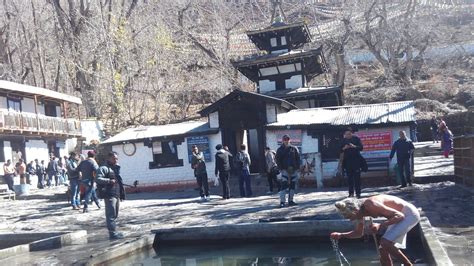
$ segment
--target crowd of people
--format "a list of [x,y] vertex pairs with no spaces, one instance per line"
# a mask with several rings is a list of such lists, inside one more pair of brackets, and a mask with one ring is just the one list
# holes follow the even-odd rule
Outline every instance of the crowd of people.
[[[282,144],[276,152],[267,147],[265,149],[266,166],[269,186],[269,194],[273,192],[275,186],[279,194],[280,202],[279,207],[286,207],[286,194],[288,194],[288,206],[293,206],[297,204],[294,201],[295,188],[299,177],[298,172],[300,168],[300,155],[297,147],[290,144],[290,138],[287,134],[282,137]],[[222,184],[222,198],[225,200],[230,198],[230,190],[229,179],[233,171],[238,178],[240,197],[253,197],[250,171],[251,161],[250,156],[246,150],[247,148],[245,144],[240,145],[240,150],[234,155],[229,151],[228,147],[218,143],[216,147],[214,175]],[[205,159],[203,154],[196,145],[192,145],[192,152],[191,167],[194,171],[200,195],[202,201],[209,201],[209,182],[206,169]]]

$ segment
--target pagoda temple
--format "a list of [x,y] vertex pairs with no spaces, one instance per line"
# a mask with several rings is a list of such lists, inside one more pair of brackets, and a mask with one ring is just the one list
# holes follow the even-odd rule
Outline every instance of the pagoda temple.
[[[243,60],[233,62],[234,67],[250,80],[255,82],[258,93],[286,100],[299,108],[310,108],[317,107],[338,106],[343,104],[342,86],[338,85],[332,86],[308,86],[314,78],[328,71],[328,67],[325,60],[321,46],[315,49],[306,50],[302,49],[304,45],[311,42],[311,35],[306,23],[300,22],[288,24],[284,23],[284,15],[279,2],[275,1],[271,27],[247,32],[248,38],[265,54],[261,55],[253,55]],[[280,9],[280,15],[275,14]]]

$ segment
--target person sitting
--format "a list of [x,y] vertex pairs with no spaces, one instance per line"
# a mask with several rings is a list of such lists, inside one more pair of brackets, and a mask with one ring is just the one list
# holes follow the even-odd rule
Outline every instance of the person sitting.
[[354,230],[347,232],[331,232],[330,238],[337,240],[341,238],[359,238],[363,236],[364,228],[364,217],[384,217],[388,219],[380,224],[370,224],[370,230],[372,234],[381,233],[385,230],[381,240],[379,248],[380,254],[380,261],[382,265],[392,265],[392,261],[391,257],[399,258],[404,265],[413,265],[410,261],[399,248],[405,249],[405,245],[407,233],[420,221],[420,214],[417,208],[412,204],[400,198],[389,195],[378,195],[362,200],[350,198],[334,203],[337,209],[345,218],[356,222]]

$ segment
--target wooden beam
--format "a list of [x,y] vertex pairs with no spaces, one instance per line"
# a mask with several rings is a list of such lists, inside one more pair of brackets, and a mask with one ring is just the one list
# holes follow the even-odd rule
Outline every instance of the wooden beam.
[[65,102],[63,102],[63,108],[64,118],[67,119],[67,103]]

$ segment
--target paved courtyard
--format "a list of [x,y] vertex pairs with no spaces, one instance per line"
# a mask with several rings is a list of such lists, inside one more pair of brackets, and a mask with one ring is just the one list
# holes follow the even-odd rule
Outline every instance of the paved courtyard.
[[[127,235],[129,239],[149,233],[150,229],[190,226],[248,223],[257,223],[261,219],[330,219],[339,218],[333,206],[334,202],[344,198],[348,192],[342,189],[332,190],[318,190],[320,191],[303,190],[295,198],[299,206],[279,209],[277,195],[269,195],[250,198],[236,198],[225,201],[215,194],[210,202],[201,203],[196,196],[196,191],[192,190],[173,193],[141,193],[128,195],[128,200],[123,202],[119,219],[119,226]],[[88,214],[72,210],[67,202],[61,199],[64,188],[40,191],[23,200],[0,202],[1,213],[0,231],[5,232],[37,232],[60,231],[86,229],[90,235],[88,245],[72,246],[54,250],[33,253],[28,256],[22,256],[10,259],[3,263],[29,263],[33,261],[40,264],[63,263],[71,263],[82,260],[111,246],[120,244],[120,241],[109,242],[105,228],[104,211],[93,208]],[[474,220],[472,213],[474,209],[474,190],[457,185],[451,182],[429,184],[417,184],[413,187],[399,190],[394,187],[367,188],[362,191],[364,197],[381,193],[386,193],[402,197],[420,207],[429,219],[452,260],[456,265],[473,262]]]
[[[199,201],[195,190],[161,193],[145,193],[129,194],[126,201],[122,202],[118,221],[119,227],[128,237],[122,241],[109,241],[105,224],[104,211],[93,206],[88,214],[72,210],[65,198],[66,187],[48,189],[34,191],[30,196],[13,201],[0,201],[0,232],[6,233],[17,232],[42,232],[79,230],[84,229],[88,231],[88,243],[84,245],[75,245],[53,250],[32,253],[0,261],[4,265],[17,264],[32,264],[49,265],[57,263],[62,264],[70,264],[80,262],[93,255],[132,239],[149,233],[151,229],[196,226],[248,223],[257,223],[262,219],[286,219],[291,220],[314,219],[340,219],[333,206],[335,201],[345,198],[347,194],[344,188],[332,189],[308,189],[300,190],[295,199],[299,206],[278,209],[279,200],[276,194],[245,198],[235,198],[224,200],[217,194],[212,195],[212,200],[204,203]],[[384,193],[399,196],[415,204],[429,219],[438,237],[454,264],[471,264],[474,259],[474,188],[470,188],[447,181],[437,183],[419,184],[400,190],[392,186],[363,189],[363,197]],[[453,175],[452,158],[446,159],[436,154],[436,145],[425,143],[416,147],[422,154],[415,158],[415,177],[438,176],[448,177]],[[235,195],[237,191],[230,191]]]

